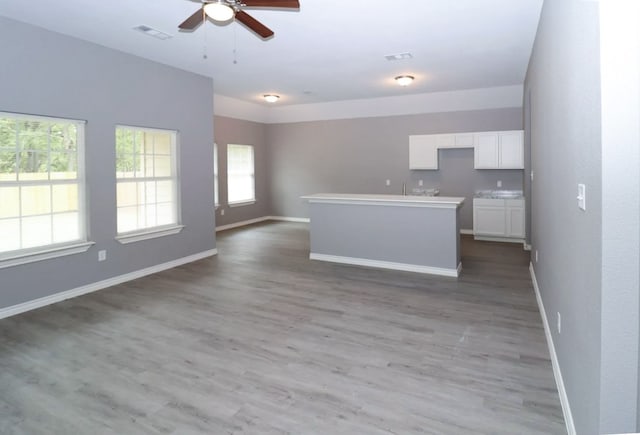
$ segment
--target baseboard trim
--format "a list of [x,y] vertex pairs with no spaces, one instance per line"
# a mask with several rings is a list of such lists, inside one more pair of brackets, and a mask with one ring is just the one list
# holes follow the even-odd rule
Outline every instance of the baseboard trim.
[[314,260],[362,266],[397,270],[427,274],[438,275],[452,277],[458,277],[462,269],[461,262],[456,269],[441,268],[410,264],[383,261],[352,257],[337,256],[324,254],[310,253],[309,259]]
[[524,247],[525,240],[516,238],[501,237],[479,236],[474,236],[475,241],[476,240],[483,241],[502,242],[511,243],[516,243],[523,244]]
[[263,216],[261,217],[229,224],[216,227],[216,232],[223,231],[236,228],[245,226],[270,220],[277,221],[295,222],[304,223],[309,223],[311,219],[307,218],[290,217],[280,216]]
[[216,232],[223,231],[231,229],[249,225],[262,222],[269,220],[269,216],[264,216],[258,218],[242,221],[217,227],[216,228]]
[[551,360],[555,379],[563,412],[568,435],[576,435],[576,431],[567,394],[561,372],[550,328],[544,307],[532,262],[530,263],[529,268],[532,281],[539,309],[541,315]]
[[289,217],[283,216],[268,216],[269,221],[270,220],[279,221],[294,222],[303,223],[308,223],[310,222],[310,218]]
[[0,319],[19,314],[72,298],[96,291],[139,278],[166,270],[212,256],[217,255],[217,249],[212,249],[146,268],[93,283],[73,289],[61,292],[41,298],[0,309]]
[[460,234],[467,235],[473,235],[473,230],[471,229],[461,229],[460,232]]

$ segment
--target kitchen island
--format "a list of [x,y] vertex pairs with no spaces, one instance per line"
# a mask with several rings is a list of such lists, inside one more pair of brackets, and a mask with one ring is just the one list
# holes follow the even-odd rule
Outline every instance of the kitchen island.
[[465,199],[461,197],[439,197],[388,195],[343,194],[322,193],[301,197],[309,202],[310,212],[310,259],[457,277],[461,270],[460,237],[460,222],[459,211]]

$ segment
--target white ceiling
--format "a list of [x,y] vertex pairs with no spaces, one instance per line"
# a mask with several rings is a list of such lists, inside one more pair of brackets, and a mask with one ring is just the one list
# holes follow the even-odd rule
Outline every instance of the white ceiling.
[[[68,0],[1,0],[0,8],[1,15],[190,71],[213,77],[215,93],[264,105],[259,96],[266,93],[276,93],[282,96],[278,105],[299,104],[523,84],[543,0],[300,0],[300,10],[245,10],[275,31],[275,37],[264,41],[240,24],[233,22],[223,27],[208,21],[192,32],[179,32],[177,26],[199,8],[199,3],[191,0],[112,0],[104,1]],[[141,23],[174,36],[170,40],[163,41],[132,30]],[[409,88],[402,88],[394,84],[393,77],[400,74],[412,74],[418,79]],[[383,56],[408,51],[414,55],[411,60],[389,61]]]

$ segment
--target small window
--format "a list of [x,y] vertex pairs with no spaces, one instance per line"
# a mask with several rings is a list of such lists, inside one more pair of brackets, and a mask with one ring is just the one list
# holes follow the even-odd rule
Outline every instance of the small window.
[[250,203],[255,202],[255,179],[254,150],[253,146],[247,145],[239,145],[229,144],[227,148],[227,156],[228,162],[227,166],[228,176],[228,205]]
[[214,206],[217,207],[219,206],[219,191],[218,168],[218,148],[215,142],[213,147],[214,163]]
[[[127,243],[126,235],[157,232],[172,227],[179,227],[178,181],[176,159],[176,145],[177,135],[175,131],[122,126],[117,126],[116,131],[116,168],[117,190],[117,233],[121,242]],[[178,232],[173,230],[167,234]]]
[[[61,251],[73,245],[77,246],[87,241],[86,226],[84,167],[84,122],[80,121],[0,112],[0,260],[33,255],[43,252]],[[49,255],[45,258],[50,258],[57,255]],[[36,261],[32,259],[20,262]]]

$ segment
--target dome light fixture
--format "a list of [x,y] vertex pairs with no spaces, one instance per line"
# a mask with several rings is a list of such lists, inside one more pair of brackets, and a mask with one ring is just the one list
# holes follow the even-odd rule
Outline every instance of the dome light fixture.
[[269,103],[274,103],[278,101],[280,97],[279,95],[271,94],[266,94],[264,95],[263,96],[264,100]]
[[415,78],[413,76],[409,75],[402,75],[395,77],[395,80],[398,85],[405,87],[409,85],[413,82]]
[[234,17],[235,13],[234,9],[228,5],[222,0],[217,1],[205,4],[204,11],[208,17],[217,22],[222,22],[227,21]]

